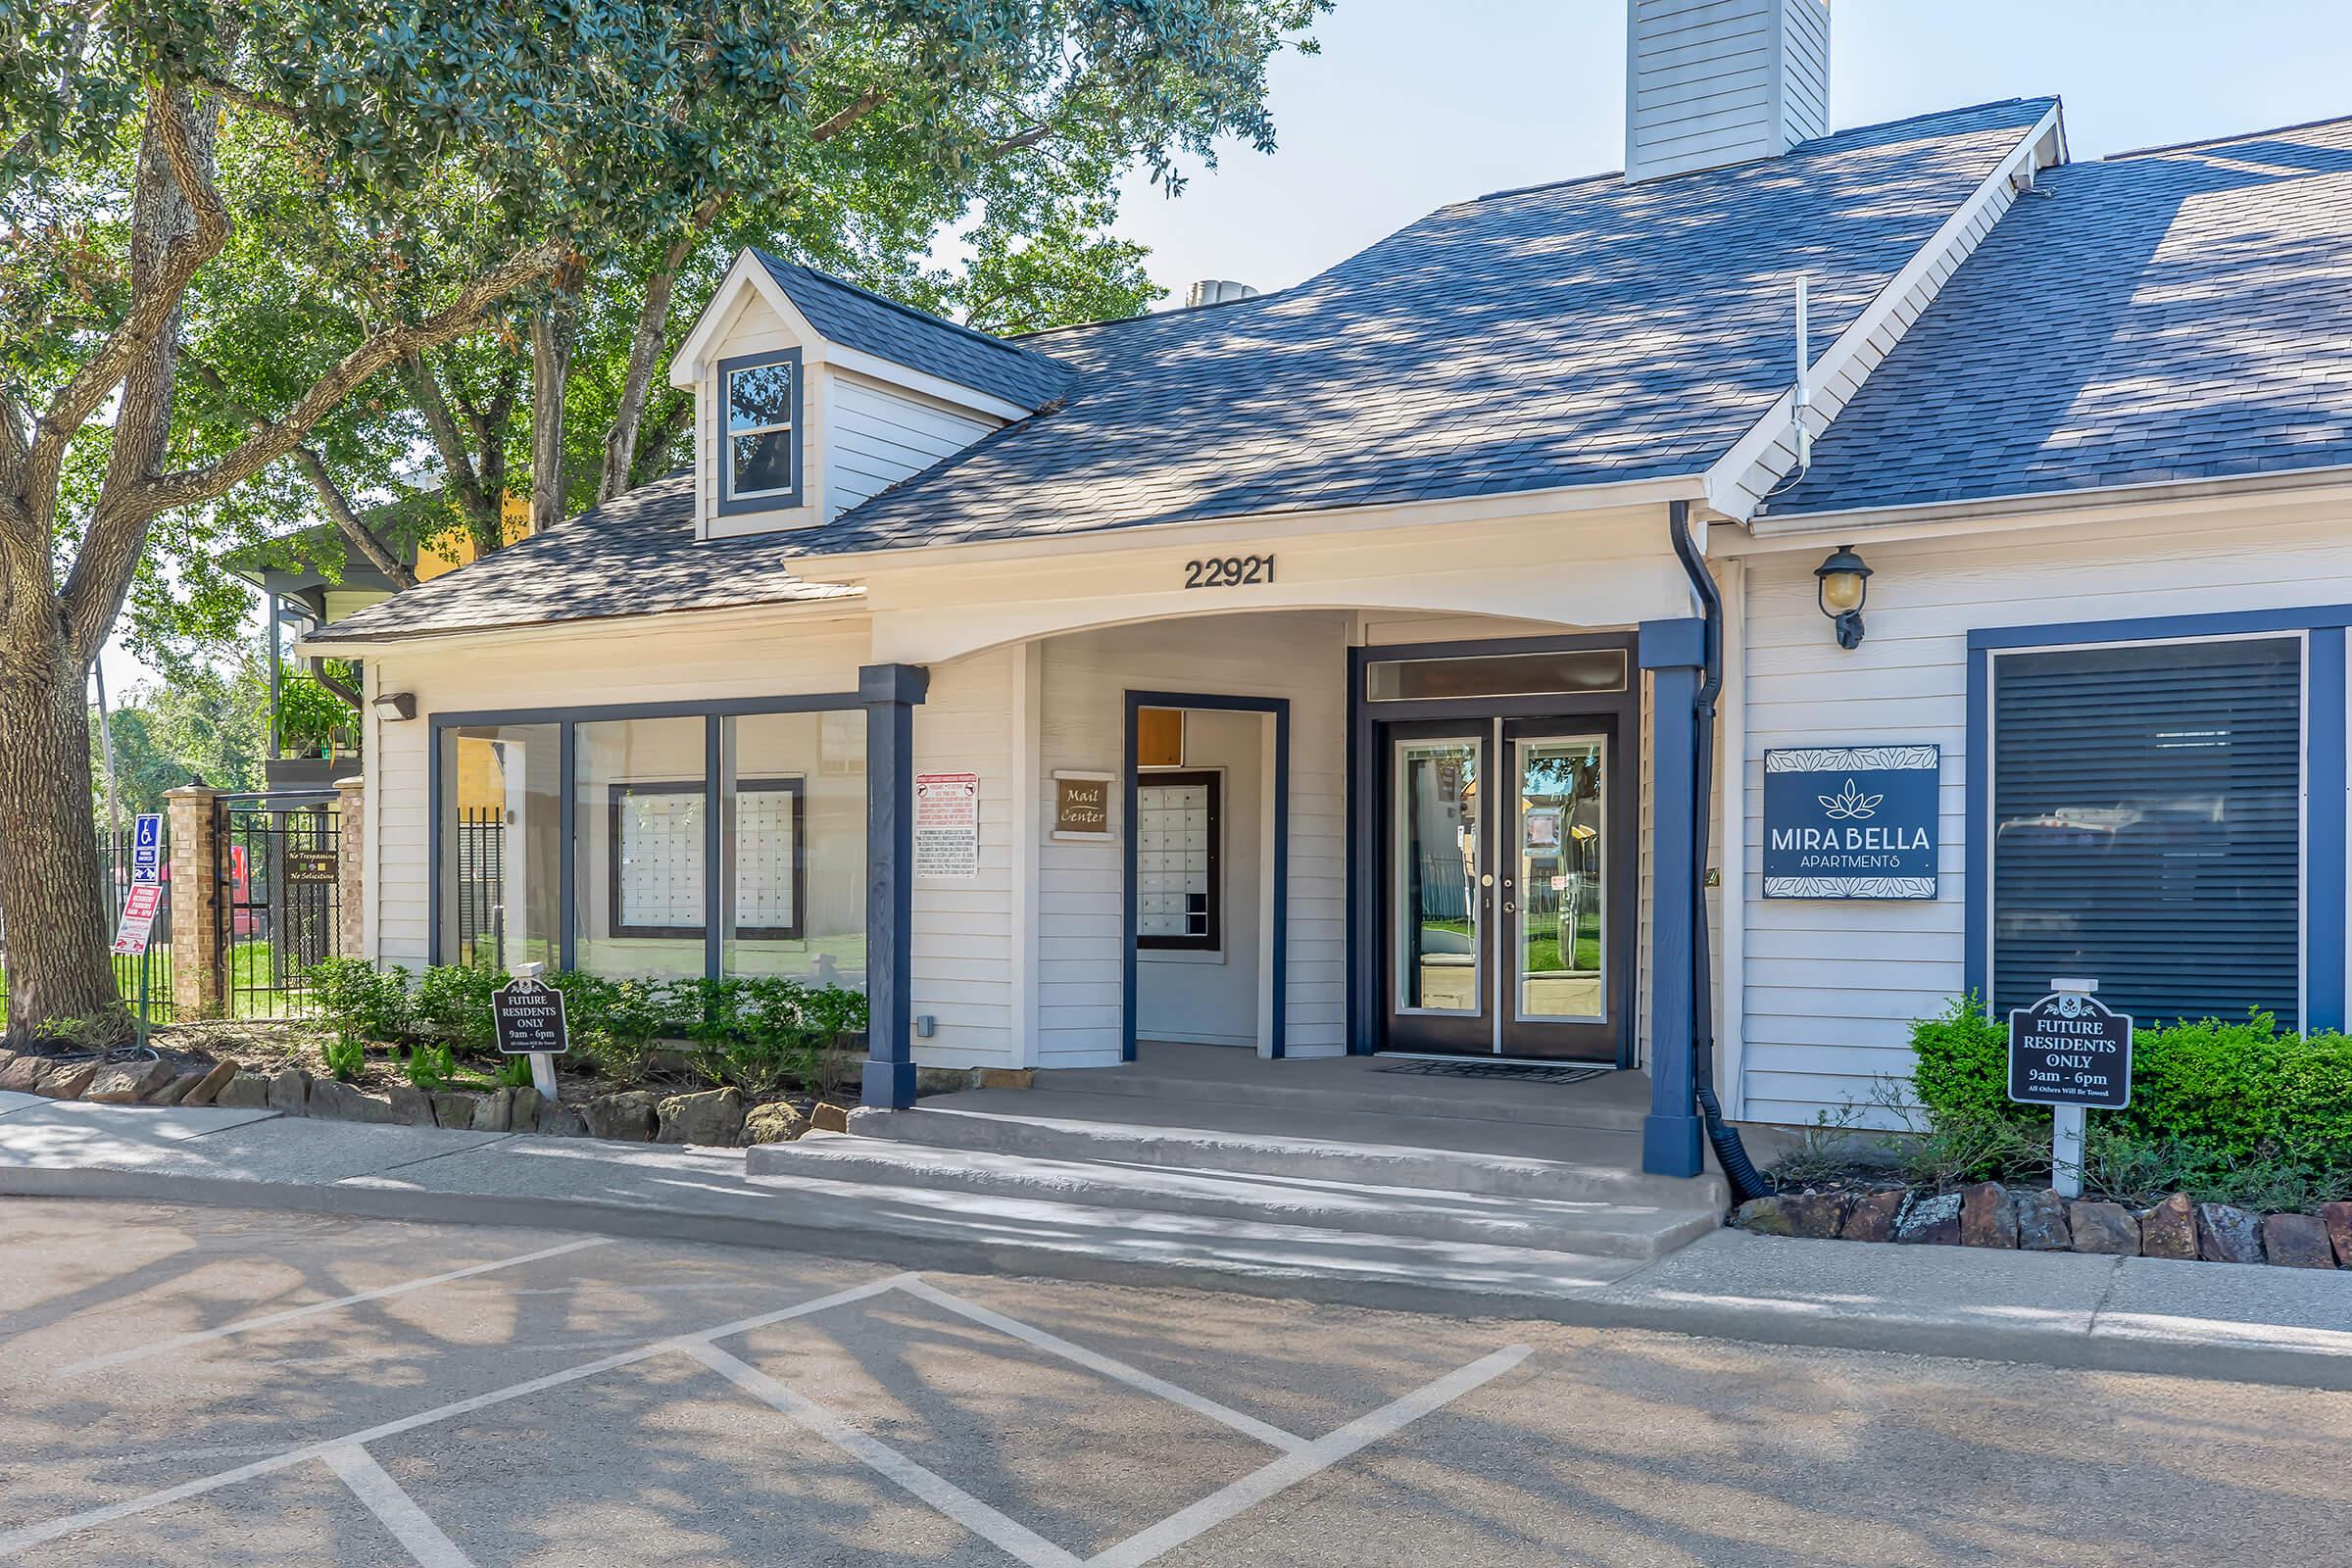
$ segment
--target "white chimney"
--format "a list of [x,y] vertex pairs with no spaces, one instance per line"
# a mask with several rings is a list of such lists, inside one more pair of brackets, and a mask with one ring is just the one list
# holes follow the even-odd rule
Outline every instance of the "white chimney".
[[1190,285],[1186,302],[1187,308],[1196,308],[1205,305],[1218,304],[1255,297],[1259,292],[1256,288],[1233,280],[1215,279],[1200,279]]
[[1626,180],[1637,181],[1779,156],[1793,145],[1828,132],[1829,0],[1629,0]]

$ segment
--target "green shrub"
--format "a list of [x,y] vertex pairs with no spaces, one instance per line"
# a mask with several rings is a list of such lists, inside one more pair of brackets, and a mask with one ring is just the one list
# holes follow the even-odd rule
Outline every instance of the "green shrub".
[[1919,1103],[1939,1121],[2004,1120],[2020,1109],[2006,1099],[2007,1025],[1989,1019],[1978,996],[1954,999],[1936,1017],[1913,1022],[1910,1041],[1916,1057],[1911,1082]]
[[674,1015],[668,987],[641,980],[613,980],[569,970],[553,976],[548,983],[564,996],[570,1050],[594,1063],[606,1076],[627,1084],[642,1080],[659,1040],[676,1035],[679,1027]]
[[491,997],[512,978],[501,970],[486,965],[449,964],[427,967],[419,977],[416,997],[416,1023],[421,1032],[470,1054],[494,1051],[496,1043]]
[[346,1083],[356,1080],[364,1069],[366,1052],[363,1042],[338,1036],[335,1040],[328,1042],[323,1050],[324,1063],[331,1076]]
[[410,1052],[404,1068],[412,1085],[420,1090],[429,1092],[448,1088],[458,1075],[453,1053],[446,1045],[417,1044]]
[[414,1017],[414,1003],[407,970],[395,966],[380,970],[363,958],[327,958],[305,968],[304,977],[320,1008],[321,1016],[334,1031],[339,1042],[361,1044],[397,1042],[407,1034]]
[[[2339,1186],[2352,1163],[2352,1040],[2333,1032],[2306,1036],[2278,1032],[2272,1014],[2253,1013],[2241,1020],[2207,1019],[2134,1030],[2132,1102],[2124,1111],[2093,1111],[2087,1129],[2111,1168],[2099,1182],[2115,1191],[2210,1193],[2286,1192]],[[2007,1102],[2007,1030],[1972,995],[1911,1027],[1916,1062],[1911,1085],[1929,1134],[1964,1151],[1970,1145],[1997,1146],[1992,1126],[2011,1128],[2022,1148],[2039,1146],[2046,1173],[2048,1111]]]

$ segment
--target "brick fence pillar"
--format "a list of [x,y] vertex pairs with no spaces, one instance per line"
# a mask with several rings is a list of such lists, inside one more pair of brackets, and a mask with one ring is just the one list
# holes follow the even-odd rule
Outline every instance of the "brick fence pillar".
[[223,889],[217,803],[220,792],[204,785],[199,776],[186,786],[166,792],[171,859],[172,1001],[175,1017],[181,1021],[218,1015],[221,1007],[220,903]]
[[336,955],[345,957],[366,957],[366,927],[368,885],[366,858],[366,777],[356,776],[334,781],[338,796],[338,921]]

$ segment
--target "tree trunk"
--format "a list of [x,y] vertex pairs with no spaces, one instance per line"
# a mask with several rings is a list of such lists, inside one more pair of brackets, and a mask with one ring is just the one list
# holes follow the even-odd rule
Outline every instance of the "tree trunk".
[[39,657],[11,656],[0,675],[0,916],[9,939],[6,952],[8,1039],[21,1045],[50,1020],[97,1020],[108,1037],[127,1038],[131,1022],[118,993],[110,956],[112,901],[102,896],[103,877],[92,817],[89,732],[82,672],[59,639]]
[[532,403],[532,466],[531,532],[543,532],[561,522],[566,511],[566,488],[564,469],[564,426],[565,400],[577,318],[571,296],[560,293],[547,309],[533,318],[531,332],[533,359]]
[[691,254],[697,231],[671,243],[662,265],[648,277],[626,368],[621,401],[606,435],[597,500],[601,505],[628,491],[647,401],[663,343],[677,270]]

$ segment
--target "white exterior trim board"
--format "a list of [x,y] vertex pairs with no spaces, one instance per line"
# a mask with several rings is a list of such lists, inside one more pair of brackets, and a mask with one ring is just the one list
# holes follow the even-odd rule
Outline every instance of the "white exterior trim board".
[[[2019,169],[2054,160],[2063,150],[2059,107],[2053,106],[1989,172],[1974,194],[1956,210],[1836,340],[1812,362],[1809,375],[1818,438],[1960,265],[2017,197],[2012,177]],[[1794,465],[1794,389],[1792,385],[1705,473],[1707,501],[1721,514],[1743,521],[1754,515],[1769,492]]]

